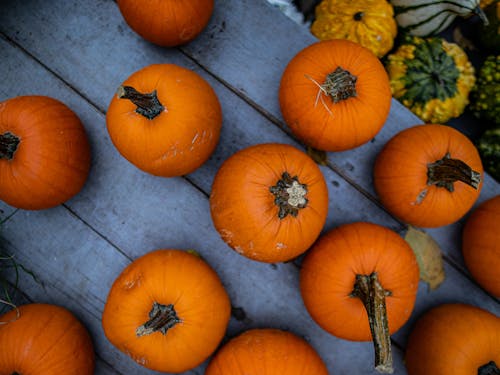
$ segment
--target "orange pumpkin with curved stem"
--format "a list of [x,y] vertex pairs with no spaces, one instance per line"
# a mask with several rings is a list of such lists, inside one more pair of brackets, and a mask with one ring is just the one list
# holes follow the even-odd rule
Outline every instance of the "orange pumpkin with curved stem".
[[305,341],[292,333],[274,329],[251,329],[232,339],[219,350],[208,365],[204,375],[259,375],[263,374],[274,375],[329,375],[326,367],[322,360],[312,347]]
[[424,314],[417,322],[410,333],[406,348],[405,363],[409,375],[493,375],[500,374],[500,318],[485,310],[465,304],[443,304],[432,309]]
[[156,250],[137,259],[126,268],[115,281],[108,295],[102,318],[104,333],[111,343],[138,363],[152,370],[176,373],[180,373],[198,366],[214,352],[224,335],[229,321],[231,308],[229,298],[215,271],[198,256],[185,251],[175,250]]
[[251,259],[266,262],[280,262],[289,260],[303,253],[317,238],[326,220],[328,205],[328,191],[321,171],[311,158],[301,151],[291,146],[283,144],[260,144],[241,150],[225,161],[215,176],[210,197],[210,210],[215,227],[225,242],[237,252]]
[[31,374],[44,375],[94,375],[94,355],[93,346],[89,334],[85,328],[74,315],[64,308],[58,306],[46,304],[27,304],[14,309],[0,317],[0,375],[12,375],[16,374],[25,375]]
[[21,96],[6,100],[0,104],[0,199],[14,207],[31,210],[47,209],[63,203],[78,193],[85,183],[90,169],[90,146],[82,123],[72,110],[58,100],[44,96]]
[[396,233],[382,226],[361,222],[340,226],[330,231],[321,237],[310,250],[303,261],[300,273],[300,289],[306,307],[311,316],[323,329],[340,338],[356,341],[375,341],[375,368],[381,372],[391,372],[392,368],[391,344],[389,335],[397,331],[407,320],[412,312],[416,297],[419,279],[419,269],[414,255],[408,244]]
[[390,213],[406,223],[422,227],[437,227],[451,224],[464,216],[478,198],[482,187],[483,169],[478,151],[465,135],[448,126],[435,124],[413,126],[402,131],[389,140],[377,157],[374,168],[374,186],[382,203]]
[[382,128],[389,113],[391,102],[391,94],[388,76],[382,64],[372,52],[358,44],[347,40],[336,39],[313,44],[299,52],[289,63],[282,76],[279,92],[280,108],[285,121],[291,129],[294,135],[308,145],[324,151],[340,151],[354,148],[371,140]]
[[106,117],[107,127],[112,141],[120,153],[133,164],[142,170],[157,176],[170,177],[191,173],[205,162],[213,152],[218,142],[222,123],[221,107],[214,91],[206,81],[193,71],[171,64],[159,64],[146,67],[132,74],[120,87],[110,103]]
[[187,43],[195,38],[205,28],[209,21],[214,7],[214,0],[118,0],[117,2],[121,13],[129,26],[142,37],[147,40],[158,45],[171,47]]
[[466,221],[462,234],[462,250],[466,266],[476,281],[487,291],[493,295],[500,298],[500,233],[499,229],[500,217],[500,194],[482,203],[482,204],[473,211]]

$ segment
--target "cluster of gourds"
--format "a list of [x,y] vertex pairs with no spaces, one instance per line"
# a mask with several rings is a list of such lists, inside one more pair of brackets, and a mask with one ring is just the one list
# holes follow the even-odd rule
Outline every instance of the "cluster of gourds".
[[[321,170],[306,153],[285,144],[261,144],[241,150],[225,161],[215,176],[209,201],[214,226],[224,241],[237,252],[258,262],[287,262],[308,250],[300,271],[300,289],[307,311],[322,328],[341,339],[374,342],[376,369],[381,372],[392,372],[390,336],[408,320],[416,299],[419,276],[418,264],[409,245],[395,232],[379,225],[361,222],[336,227],[318,239],[327,217],[328,192]],[[216,272],[196,253],[164,248],[144,255],[126,267],[111,287],[102,317],[103,329],[109,341],[140,364],[153,370],[179,373],[198,366],[215,352],[225,334],[230,316],[231,302]],[[156,176],[179,176],[194,171],[206,161],[218,143],[222,120],[220,103],[210,85],[193,71],[174,65],[159,64],[146,67],[124,81],[110,103],[106,118],[109,134],[118,151],[135,166]],[[356,42],[337,40],[314,43],[296,55],[283,72],[279,93],[282,114],[294,135],[307,145],[330,152],[351,149],[369,141],[382,127],[388,115],[391,101],[391,84],[377,56]],[[374,169],[374,186],[385,208],[404,222],[425,227],[448,225],[466,215],[480,194],[483,176],[481,161],[473,144],[459,132],[444,125],[415,125],[393,137],[379,154]],[[0,199],[22,209],[43,209],[63,203],[81,190],[89,172],[90,152],[84,129],[76,115],[62,103],[42,96],[12,98],[0,104]],[[92,374],[94,357],[90,336],[73,315],[61,307],[34,304],[18,307],[0,318],[0,374]],[[446,357],[451,365],[463,357],[471,373],[499,373],[500,319],[477,308],[459,304],[441,306],[424,315],[411,335],[405,357],[409,374],[457,374],[457,368],[437,369]],[[206,370],[207,375],[281,374],[320,375],[329,373],[323,361],[308,343],[291,333],[269,328],[250,330],[227,342],[213,357]],[[147,8],[132,0],[117,0],[121,11],[128,24],[148,41],[167,46],[184,43],[195,37],[205,26],[213,9],[213,1],[165,2]],[[489,227],[500,221],[500,196],[478,207],[464,230],[464,257],[472,275],[491,293],[499,297],[498,253],[499,231]],[[176,18],[175,29],[167,29],[172,23],[162,22],[158,14]],[[448,340],[453,340],[453,350],[448,349]]]
[[[444,124],[453,118],[460,116],[471,100],[470,110],[479,119],[488,124],[480,126],[487,131],[477,142],[486,169],[500,182],[500,146],[498,139],[500,132],[500,23],[500,0],[359,0],[355,2],[344,0],[322,0],[317,6],[311,32],[321,40],[334,39],[348,39],[359,43],[368,48],[383,60],[389,75],[392,95],[401,102],[425,122]],[[475,14],[483,21],[476,27],[477,43],[488,56],[477,74],[463,49],[457,44],[449,42],[437,34],[447,29],[457,17],[469,17]]]

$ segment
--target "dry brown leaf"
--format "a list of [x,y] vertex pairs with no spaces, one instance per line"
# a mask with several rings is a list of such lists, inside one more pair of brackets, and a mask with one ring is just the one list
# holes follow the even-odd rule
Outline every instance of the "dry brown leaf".
[[420,279],[429,285],[430,290],[435,290],[445,279],[445,274],[443,260],[440,247],[432,237],[428,234],[411,226],[408,226],[408,230],[405,236],[405,240],[408,242],[416,257],[420,270]]
[[313,148],[309,146],[307,146],[307,153],[316,163],[320,165],[325,166],[327,165],[327,155],[325,151],[318,150]]

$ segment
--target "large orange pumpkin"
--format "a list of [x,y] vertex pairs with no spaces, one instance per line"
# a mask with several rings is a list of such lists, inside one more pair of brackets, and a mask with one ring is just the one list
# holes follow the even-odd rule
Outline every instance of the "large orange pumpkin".
[[46,304],[28,304],[12,310],[0,317],[0,375],[11,375],[15,374],[24,375],[36,374],[41,375],[94,375],[94,355],[93,346],[88,332],[72,313],[62,307]]
[[329,375],[326,367],[322,360],[312,347],[305,341],[292,333],[274,329],[254,329],[245,332],[225,344],[216,354],[207,367],[205,375],[308,375]]
[[142,170],[154,175],[166,177],[178,176],[190,173],[202,165],[209,157],[218,143],[222,121],[221,107],[214,91],[206,81],[193,71],[171,64],[159,64],[146,67],[131,75],[120,87],[110,103],[106,117],[108,131],[115,146],[125,158]]
[[397,331],[408,319],[413,309],[419,282],[419,269],[414,255],[410,247],[398,234],[384,227],[375,224],[359,222],[338,227],[323,235],[314,245],[304,259],[300,274],[300,289],[306,308],[314,320],[324,329],[339,338],[356,341],[366,341],[373,340],[375,345],[375,362],[377,370],[390,373],[392,369],[391,345],[389,335]]
[[437,227],[451,224],[464,216],[478,198],[482,185],[483,167],[477,150],[468,138],[458,131],[446,125],[427,124],[415,126],[404,130],[394,136],[384,147],[376,159],[374,170],[374,185],[382,204],[395,216],[406,223],[423,227]]
[[500,299],[500,194],[480,204],[469,217],[466,222],[462,235],[462,250],[466,266],[476,281],[487,291]]
[[325,223],[328,207],[328,191],[321,171],[311,158],[301,151],[291,146],[283,144],[260,144],[241,150],[225,161],[215,176],[210,197],[211,214],[215,227],[225,242],[237,252],[251,259],[266,262],[280,262],[289,260],[304,252],[317,238]]
[[102,323],[106,337],[120,350],[127,354],[139,364],[154,370],[175,373],[180,373],[198,366],[214,352],[222,339],[229,321],[231,308],[229,298],[215,271],[198,256],[185,251],[175,250],[157,250],[140,257],[128,266],[115,281],[111,289],[103,312]]
[[388,76],[382,64],[372,52],[358,44],[350,41],[337,39],[315,43],[299,52],[289,63],[282,76],[279,92],[280,107],[285,121],[296,136],[308,145],[314,148],[327,151],[341,151],[356,147],[369,141],[379,132],[386,120],[390,110],[391,94]]
[[487,311],[473,306],[462,304],[444,304],[430,310],[419,319],[410,333],[406,349],[405,362],[409,375],[495,375],[500,374],[500,318]]
[[213,11],[214,5],[214,0],[118,0],[119,9],[128,25],[143,38],[151,42],[159,45],[168,47],[180,45],[188,42],[195,38],[207,25]]
[[56,206],[68,200],[80,191],[86,181],[90,167],[90,147],[84,128],[79,119],[72,110],[58,100],[43,96],[19,96],[0,103],[0,199],[14,207],[33,210],[44,209]]

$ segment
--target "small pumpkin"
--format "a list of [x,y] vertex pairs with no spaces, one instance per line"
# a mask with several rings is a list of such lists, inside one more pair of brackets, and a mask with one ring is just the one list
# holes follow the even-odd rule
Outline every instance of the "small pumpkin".
[[131,75],[119,88],[116,95],[112,99],[106,116],[107,128],[112,141],[120,153],[129,161],[140,169],[156,176],[171,177],[191,173],[205,162],[213,152],[218,142],[222,123],[221,109],[217,96],[209,84],[195,72],[173,64],[156,64],[144,68]]
[[480,6],[480,0],[457,0],[453,1],[445,0],[390,0],[394,8],[396,15],[396,21],[405,33],[416,36],[425,37],[435,35],[446,29],[453,21],[457,16],[466,17],[476,14],[487,24],[487,20]]
[[187,1],[171,0],[118,0],[117,2],[121,13],[128,25],[143,38],[157,45],[171,47],[187,43],[192,40],[201,33],[208,23],[212,14],[214,7],[214,0],[191,0]]
[[327,368],[317,353],[306,341],[292,333],[276,329],[264,328],[266,329],[254,329],[247,331],[232,339],[219,350],[208,365],[204,375],[259,375],[263,374],[272,375],[328,375]]
[[289,62],[282,76],[279,92],[280,107],[283,117],[295,136],[311,147],[326,151],[341,151],[356,147],[369,141],[380,131],[386,120],[390,110],[391,96],[387,74],[377,57],[365,47],[351,41],[338,39],[314,43],[301,51]]
[[224,241],[237,252],[251,259],[266,262],[283,262],[296,257],[305,251],[317,238],[325,223],[328,209],[328,192],[325,180],[319,168],[311,158],[301,151],[291,146],[283,144],[263,144],[252,146],[237,152],[225,161],[215,176],[210,197],[210,208],[214,225]]
[[[500,127],[500,55],[496,56],[492,55],[487,57],[487,58],[481,67],[478,75],[477,82],[471,93],[471,104],[470,108],[476,117],[489,121],[493,124]],[[500,10],[500,1],[498,4]]]
[[483,168],[477,150],[469,139],[458,131],[448,126],[435,124],[413,126],[402,131],[389,140],[377,157],[374,166],[374,187],[382,203],[388,211],[401,220],[411,225],[423,227],[437,227],[451,224],[465,215],[476,201],[481,191],[483,178]]
[[477,139],[476,144],[481,157],[482,162],[486,171],[494,178],[500,183],[500,126],[487,130]]
[[378,57],[383,57],[388,51],[392,49],[397,32],[397,26],[394,16],[392,5],[385,0],[359,0],[355,2],[344,0],[323,0],[315,9],[315,20],[311,27],[311,33],[321,40],[338,39],[346,39],[358,43],[372,51]]
[[405,360],[406,367],[409,375],[427,375],[431,374],[442,375],[495,375],[500,373],[500,318],[487,311],[474,306],[456,303],[458,304],[444,304],[436,307],[427,312],[419,319],[410,333],[406,349]]
[[0,375],[26,374],[49,375],[94,375],[94,351],[90,336],[86,329],[71,312],[62,307],[46,304],[27,304],[14,309],[0,317]]
[[407,243],[396,233],[384,227],[375,224],[359,222],[340,226],[324,234],[313,246],[302,263],[300,274],[300,289],[305,306],[312,317],[323,329],[340,338],[355,341],[368,341],[373,340],[375,348],[375,368],[380,372],[391,373],[393,369],[390,338],[407,320],[412,312],[416,297],[419,279],[419,271],[415,256]]
[[54,207],[70,199],[81,190],[87,178],[90,167],[90,146],[83,126],[76,114],[62,102],[46,96],[19,96],[0,103],[0,199],[14,207],[31,210],[36,210]]
[[386,66],[390,79],[390,85],[393,97],[397,99],[425,122],[438,123],[445,123],[450,119],[463,113],[464,109],[469,102],[468,96],[475,83],[474,69],[466,54],[458,45],[437,37],[425,39],[415,37],[406,39],[393,54],[388,55]]
[[104,333],[111,343],[139,364],[153,370],[174,373],[180,373],[198,366],[214,352],[222,339],[229,321],[231,308],[229,298],[216,272],[203,260],[198,256],[186,251],[168,249],[149,252],[128,265],[114,282],[107,299],[102,318]]
[[500,297],[500,233],[499,229],[500,217],[500,195],[498,195],[484,202],[474,210],[467,220],[462,233],[462,251],[466,266],[476,281],[487,291],[496,297]]

